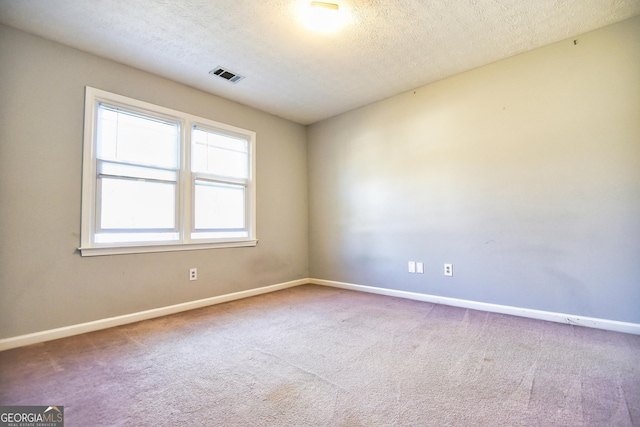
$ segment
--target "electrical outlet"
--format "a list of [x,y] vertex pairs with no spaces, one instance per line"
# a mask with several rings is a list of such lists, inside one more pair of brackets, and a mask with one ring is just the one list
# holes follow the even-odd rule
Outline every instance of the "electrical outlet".
[[415,261],[409,261],[408,264],[408,272],[411,273],[415,273],[416,271],[416,265]]
[[424,274],[424,263],[422,262],[417,262],[416,267],[416,272],[420,274]]
[[451,264],[444,264],[444,275],[447,276],[453,276],[453,265]]
[[189,279],[190,281],[194,281],[197,280],[197,268],[191,268],[189,271]]

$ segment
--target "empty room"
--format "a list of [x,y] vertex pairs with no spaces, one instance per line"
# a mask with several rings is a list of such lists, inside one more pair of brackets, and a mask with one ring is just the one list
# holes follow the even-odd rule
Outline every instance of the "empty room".
[[0,425],[83,426],[640,426],[640,2],[591,0],[329,1],[0,0]]

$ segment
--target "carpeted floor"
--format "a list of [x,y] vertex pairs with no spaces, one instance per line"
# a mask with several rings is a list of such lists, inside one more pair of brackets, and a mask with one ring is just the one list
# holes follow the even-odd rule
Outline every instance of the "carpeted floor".
[[640,336],[617,333],[311,285],[306,285],[278,292],[106,330],[7,351],[0,353],[0,405],[65,405],[65,426],[640,426]]

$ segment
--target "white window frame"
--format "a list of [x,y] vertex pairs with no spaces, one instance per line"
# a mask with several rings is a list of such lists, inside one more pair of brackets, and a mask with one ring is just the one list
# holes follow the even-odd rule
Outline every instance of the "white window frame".
[[[81,230],[81,245],[79,249],[82,256],[90,256],[204,249],[255,246],[257,242],[256,231],[256,178],[255,171],[256,133],[251,131],[127,97],[87,86],[85,92],[85,104],[83,158]],[[98,108],[100,103],[118,107],[128,111],[139,112],[155,117],[180,122],[180,156],[176,200],[176,216],[178,239],[173,241],[164,241],[154,242],[148,241],[112,243],[98,243],[95,238],[98,222],[98,181],[97,128]],[[247,179],[239,180],[234,183],[245,187],[245,219],[246,237],[234,237],[202,239],[193,239],[191,235],[195,231],[194,216],[194,203],[195,181],[204,175],[191,171],[191,135],[195,127],[238,137],[246,140],[248,144],[249,169]]]

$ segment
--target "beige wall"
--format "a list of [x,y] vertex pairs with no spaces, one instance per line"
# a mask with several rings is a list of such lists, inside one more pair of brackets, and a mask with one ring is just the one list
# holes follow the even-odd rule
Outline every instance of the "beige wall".
[[[0,339],[199,299],[308,277],[306,131],[305,127],[138,70],[5,27],[0,28]],[[85,85],[91,86],[251,130],[257,131],[257,227],[259,242],[257,247],[82,258],[75,250],[79,245],[81,172],[84,94]],[[198,267],[198,282],[188,282],[189,267]]]
[[[0,339],[308,277],[348,282],[521,307],[640,323],[640,17],[580,36],[575,46],[572,39],[477,69],[310,126],[305,127],[125,66],[5,27],[0,25]],[[85,84],[251,130],[258,134],[258,247],[81,258],[76,249],[79,244],[83,96]],[[425,275],[406,273],[407,260],[424,261]],[[454,263],[454,278],[442,276],[442,263]],[[198,267],[199,281],[188,282],[188,268]]]
[[[311,126],[308,133],[309,167],[311,277],[584,316],[640,323],[640,17],[577,37],[542,48],[417,89]],[[425,274],[407,274],[408,260],[425,262]],[[444,263],[454,263],[454,277],[446,278],[442,273]]]

